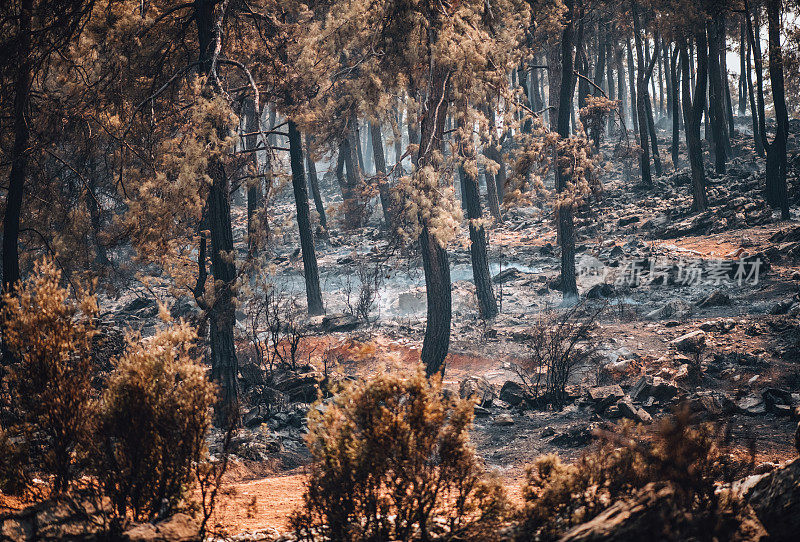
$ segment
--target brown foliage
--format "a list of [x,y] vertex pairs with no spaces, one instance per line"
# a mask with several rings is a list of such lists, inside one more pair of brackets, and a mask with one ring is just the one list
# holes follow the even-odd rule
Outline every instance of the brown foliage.
[[4,295],[2,312],[5,345],[13,359],[6,382],[10,401],[7,417],[10,421],[5,431],[0,433],[0,448],[4,452],[0,458],[0,472],[10,476],[8,480],[0,473],[0,482],[10,483],[7,489],[21,490],[27,486],[25,481],[35,474],[53,475],[53,491],[64,492],[76,477],[79,447],[89,436],[91,419],[97,403],[92,399],[91,381],[93,374],[92,339],[96,333],[94,321],[98,311],[96,298],[84,291],[78,291],[72,300],[68,291],[59,285],[61,274],[52,261],[45,260],[36,264],[32,275],[18,285],[13,294]]
[[563,464],[557,455],[542,456],[529,468],[523,494],[525,505],[521,513],[519,540],[555,540],[572,527],[590,520],[619,499],[629,497],[652,482],[669,484],[675,491],[677,507],[694,513],[691,525],[681,526],[679,530],[709,537],[731,526],[722,524],[723,513],[729,511],[731,504],[724,495],[716,492],[716,482],[725,474],[725,457],[712,425],[691,426],[688,411],[679,411],[672,417],[663,419],[653,436],[648,435],[642,427],[624,423],[613,433],[603,433],[600,444],[574,464]]
[[470,444],[468,433],[473,417],[472,401],[444,399],[439,378],[428,381],[421,371],[406,379],[396,376],[381,376],[372,381],[355,384],[327,406],[320,405],[309,414],[308,444],[314,459],[304,497],[305,506],[292,517],[293,527],[301,540],[400,540],[448,538],[493,540],[506,509],[504,492],[499,484],[486,478]]
[[103,394],[99,426],[101,447],[97,454],[98,465],[97,474],[103,490],[111,499],[118,515],[124,518],[130,513],[135,520],[149,520],[167,516],[175,511],[193,474],[192,466],[204,461],[206,453],[205,438],[211,425],[210,405],[215,402],[215,389],[206,377],[206,369],[190,357],[190,350],[196,336],[188,324],[182,323],[163,330],[144,342],[137,335],[129,338],[128,350],[109,379],[108,387]]

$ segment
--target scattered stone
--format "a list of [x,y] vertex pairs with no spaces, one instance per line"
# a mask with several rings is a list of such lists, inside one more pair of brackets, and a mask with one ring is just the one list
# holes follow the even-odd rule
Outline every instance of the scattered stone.
[[495,392],[490,383],[484,377],[469,377],[461,381],[459,388],[459,396],[461,399],[476,398],[479,406],[491,406],[492,402],[495,397]]
[[493,421],[494,425],[503,426],[508,426],[516,424],[513,418],[508,412],[504,412],[499,414],[495,417]]
[[765,409],[767,412],[782,416],[790,416],[792,412],[793,399],[790,391],[774,388],[766,388],[761,393]]
[[[647,485],[630,498],[619,500],[593,519],[575,527],[560,538],[560,542],[626,542],[634,540],[670,540],[697,539],[708,535],[707,526],[696,523],[695,516],[683,508],[675,490],[669,483],[652,483]],[[740,512],[738,530],[730,540],[746,540],[752,542],[766,540],[767,534],[764,528],[749,508]],[[667,527],[673,536],[663,536],[668,531],[661,531],[659,527]],[[675,533],[683,535],[675,538]]]
[[765,475],[746,493],[745,498],[748,504],[752,507],[769,534],[769,539],[786,541],[797,540],[797,536],[800,531],[800,459],[797,459]]
[[645,318],[652,320],[660,320],[672,318],[685,318],[691,311],[691,307],[684,301],[680,299],[672,299],[663,306],[650,312],[645,315]]
[[585,297],[588,299],[595,299],[608,298],[614,295],[615,291],[614,287],[610,284],[606,283],[600,283],[594,285],[586,292]]
[[753,471],[755,475],[760,475],[767,474],[772,471],[776,469],[778,465],[772,462],[761,462],[755,467]]
[[490,411],[484,407],[483,407],[479,405],[475,405],[474,407],[474,411],[475,417],[480,418],[484,418],[489,416],[490,415]]
[[625,397],[616,403],[616,408],[618,409],[620,416],[644,424],[649,424],[653,422],[652,418],[648,412],[641,408],[639,408],[634,405],[629,397]]
[[619,385],[615,384],[614,385],[600,386],[589,389],[588,394],[589,398],[593,404],[597,412],[601,412],[626,395]]
[[681,336],[671,341],[671,344],[676,347],[678,351],[687,353],[698,354],[704,350],[706,346],[706,333],[700,329]]
[[766,413],[766,408],[763,399],[758,396],[752,395],[740,399],[736,404],[740,412],[747,415],[761,415]]
[[328,332],[334,332],[351,331],[360,325],[360,320],[354,316],[342,313],[336,313],[334,314],[326,315],[322,320],[322,330]]
[[296,373],[291,371],[275,374],[271,383],[271,387],[285,394],[290,401],[310,403],[316,400],[319,388],[319,383],[322,379],[321,375],[315,371],[304,373]]
[[243,419],[243,425],[246,427],[256,427],[267,421],[269,413],[267,407],[264,405],[257,405],[249,410]]
[[636,384],[631,388],[630,395],[633,401],[644,403],[650,398],[659,403],[663,404],[671,401],[680,395],[681,389],[673,383],[658,377],[642,376]]
[[526,396],[523,386],[516,382],[509,380],[504,383],[499,394],[499,399],[513,406],[517,406],[522,403]]
[[547,438],[555,435],[555,430],[551,427],[549,426],[544,429],[543,430],[541,434],[541,438]]
[[89,502],[80,503],[70,499],[53,499],[41,502],[17,512],[0,514],[0,540],[14,542],[42,542],[66,540],[88,542],[104,539],[103,527],[104,523],[102,512]]
[[129,529],[122,534],[122,541],[127,542],[191,542],[200,541],[199,528],[200,526],[196,520],[186,514],[179,513],[157,524],[146,523],[138,525]]
[[586,446],[593,440],[593,426],[590,424],[583,425],[579,424],[571,427],[556,436],[550,440],[550,443],[558,446],[570,448]]
[[720,290],[716,290],[698,303],[698,307],[726,306],[731,304],[731,300],[729,296],[725,293]]

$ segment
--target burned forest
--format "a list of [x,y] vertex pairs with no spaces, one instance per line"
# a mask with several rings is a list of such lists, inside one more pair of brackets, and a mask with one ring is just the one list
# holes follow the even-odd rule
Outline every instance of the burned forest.
[[247,542],[796,541],[800,525],[800,1],[780,0],[8,0],[0,3],[0,191],[2,283],[0,287],[0,541]]

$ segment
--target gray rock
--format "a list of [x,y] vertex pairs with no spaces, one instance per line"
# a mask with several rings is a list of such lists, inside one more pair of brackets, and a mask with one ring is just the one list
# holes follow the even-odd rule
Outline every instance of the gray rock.
[[720,290],[716,290],[702,300],[698,303],[698,307],[726,306],[731,304],[731,300],[729,296],[725,293]]
[[334,332],[351,331],[360,325],[360,320],[354,316],[342,313],[337,313],[335,314],[326,315],[322,320],[322,330],[328,332]]
[[526,393],[522,385],[516,382],[508,380],[504,383],[500,391],[499,399],[513,406],[517,406],[521,404],[526,397]]
[[504,412],[499,414],[494,418],[493,423],[494,425],[503,426],[508,426],[516,424],[513,418],[508,412]]
[[626,395],[619,385],[615,384],[614,385],[600,386],[589,389],[588,394],[590,400],[598,412],[601,412]]
[[568,448],[586,446],[593,440],[593,430],[594,426],[590,424],[583,425],[575,425],[560,433],[550,440],[550,443],[559,446]]
[[761,415],[766,413],[766,408],[763,399],[758,396],[752,395],[740,399],[736,404],[741,413],[748,415]]
[[191,542],[200,541],[199,524],[196,520],[186,514],[179,513],[157,524],[146,523],[134,526],[123,533],[121,539],[125,542]]
[[671,318],[682,318],[690,314],[691,308],[687,303],[680,299],[672,299],[663,306],[650,312],[645,315],[645,318],[652,320],[661,320]]
[[677,350],[681,352],[697,354],[701,353],[706,348],[706,333],[700,329],[681,336],[671,341],[671,344],[676,347]]
[[643,424],[650,424],[653,420],[649,413],[643,409],[635,406],[629,397],[625,397],[616,403],[617,408],[621,417],[627,418]]
[[800,531],[800,459],[796,459],[764,476],[746,493],[745,498],[747,502],[753,509],[768,533],[771,541],[795,541]]

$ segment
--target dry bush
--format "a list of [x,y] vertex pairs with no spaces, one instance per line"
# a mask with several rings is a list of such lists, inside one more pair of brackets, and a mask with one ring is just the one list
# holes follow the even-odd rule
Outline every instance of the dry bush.
[[[348,274],[344,285],[345,303],[348,313],[365,321],[369,321],[369,315],[377,306],[380,291],[384,283],[385,273],[383,261],[370,263],[368,255],[362,255],[354,253],[354,274]],[[358,284],[357,296],[354,296],[354,283]]]
[[486,477],[478,462],[468,436],[473,416],[472,401],[443,398],[440,379],[427,380],[421,370],[407,380],[397,376],[381,376],[369,382],[354,384],[325,407],[320,405],[309,413],[308,443],[313,459],[304,497],[304,507],[293,515],[292,524],[300,540],[329,540],[342,541],[439,539],[492,540],[498,536],[497,527],[504,517],[506,503],[502,485]]
[[31,276],[18,284],[14,293],[4,295],[2,314],[5,345],[12,357],[6,383],[9,400],[5,430],[0,432],[0,478],[5,490],[23,490],[28,485],[24,482],[32,475],[52,476],[52,490],[57,493],[65,492],[77,475],[81,456],[81,446],[90,434],[90,423],[95,407],[91,384],[94,372],[91,353],[98,308],[96,298],[83,290],[77,291],[74,298],[60,285],[61,273],[50,260],[37,262]]
[[599,446],[573,464],[563,464],[556,454],[540,457],[528,470],[523,493],[525,504],[522,513],[518,540],[555,540],[572,527],[590,520],[619,499],[631,496],[651,482],[669,484],[675,491],[676,505],[680,510],[693,511],[690,525],[668,526],[682,532],[689,531],[708,538],[729,528],[721,519],[731,504],[722,494],[717,493],[715,484],[726,472],[726,457],[722,452],[716,432],[711,425],[691,426],[688,411],[679,411],[672,417],[663,419],[652,438],[641,428],[628,423],[621,425],[614,434],[604,432]]
[[211,425],[211,407],[215,400],[215,388],[206,377],[206,368],[192,359],[190,352],[196,336],[194,330],[185,322],[160,330],[154,337],[143,341],[135,335],[128,338],[128,349],[112,374],[102,398],[99,426],[99,443],[97,475],[104,493],[109,496],[119,518],[131,517],[136,520],[151,520],[167,516],[175,511],[192,476],[192,466],[204,461],[206,454],[205,438]]
[[559,408],[563,407],[567,399],[566,387],[576,368],[590,365],[597,356],[598,343],[590,337],[596,321],[605,308],[605,304],[590,310],[580,303],[559,315],[547,315],[538,319],[531,330],[529,343],[530,357],[515,366],[515,371],[534,398],[542,405],[549,404]]
[[616,112],[620,103],[618,100],[611,100],[604,96],[598,96],[590,95],[586,97],[585,106],[579,109],[579,117],[581,122],[588,131],[596,149],[599,149],[601,140],[606,128],[609,116]]

